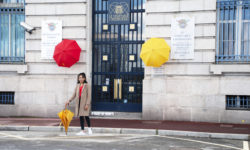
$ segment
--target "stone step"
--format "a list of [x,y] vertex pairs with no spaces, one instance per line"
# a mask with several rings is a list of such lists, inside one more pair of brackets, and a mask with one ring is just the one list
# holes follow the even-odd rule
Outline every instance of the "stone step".
[[102,111],[92,111],[91,114],[91,118],[106,119],[121,119],[136,120],[141,120],[142,118],[142,113],[126,112],[118,112]]

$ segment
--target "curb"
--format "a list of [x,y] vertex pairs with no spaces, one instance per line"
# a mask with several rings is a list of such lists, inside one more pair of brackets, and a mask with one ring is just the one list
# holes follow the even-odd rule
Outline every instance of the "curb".
[[[250,135],[248,134],[242,134],[222,133],[218,133],[202,132],[184,131],[168,130],[148,129],[140,129],[120,128],[102,128],[94,127],[92,129],[94,133],[100,133],[119,134],[142,134],[151,135],[170,136],[182,136],[193,137],[212,138],[226,139],[241,140],[250,140]],[[60,132],[64,132],[64,128],[61,126],[0,126],[0,131],[49,131]],[[80,130],[80,127],[69,127],[68,131],[71,132],[76,132]]]

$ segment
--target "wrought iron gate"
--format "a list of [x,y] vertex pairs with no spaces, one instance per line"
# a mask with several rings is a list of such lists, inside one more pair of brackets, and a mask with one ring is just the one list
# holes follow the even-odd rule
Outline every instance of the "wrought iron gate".
[[93,0],[93,39],[92,74],[92,109],[102,111],[110,111],[133,112],[142,112],[142,81],[144,77],[144,70],[142,62],[139,55],[141,47],[144,41],[142,36],[143,30],[143,14],[145,11],[143,8],[143,4],[145,0],[129,0],[130,10],[130,21],[126,24],[113,24],[109,22],[108,15],[109,9],[108,4],[110,0]]

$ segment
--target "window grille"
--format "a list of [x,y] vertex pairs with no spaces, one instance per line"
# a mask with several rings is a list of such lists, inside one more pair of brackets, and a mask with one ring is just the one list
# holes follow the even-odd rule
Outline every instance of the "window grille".
[[25,49],[24,44],[25,46],[25,30],[20,26],[20,22],[24,21],[25,14],[24,13],[24,0],[3,0],[1,1],[0,2],[0,63],[5,63],[24,62]]
[[226,109],[230,109],[245,110],[250,110],[250,96],[241,96],[233,95],[229,95],[227,96],[226,97]]
[[233,62],[248,63],[250,60],[250,0],[217,0],[217,30],[216,61],[217,63],[222,62]]
[[0,92],[0,104],[14,104],[14,92]]

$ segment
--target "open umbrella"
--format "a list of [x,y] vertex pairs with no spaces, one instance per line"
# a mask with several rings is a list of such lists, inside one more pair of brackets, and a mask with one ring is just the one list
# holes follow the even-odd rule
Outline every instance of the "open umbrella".
[[140,57],[143,61],[146,66],[160,67],[163,64],[169,59],[170,47],[166,42],[164,39],[160,38],[151,38],[143,44],[141,50]]
[[74,115],[75,114],[70,111],[71,110],[66,109],[64,110],[62,110],[62,111],[58,113],[59,118],[61,119],[61,123],[60,124],[62,123],[64,126],[66,135],[67,135],[69,124],[70,126],[70,122],[71,122]]
[[75,40],[71,40],[65,39],[63,41],[56,45],[55,50],[53,56],[54,59],[58,65],[59,66],[66,67],[70,67],[74,64],[79,61],[79,60],[81,49]]

